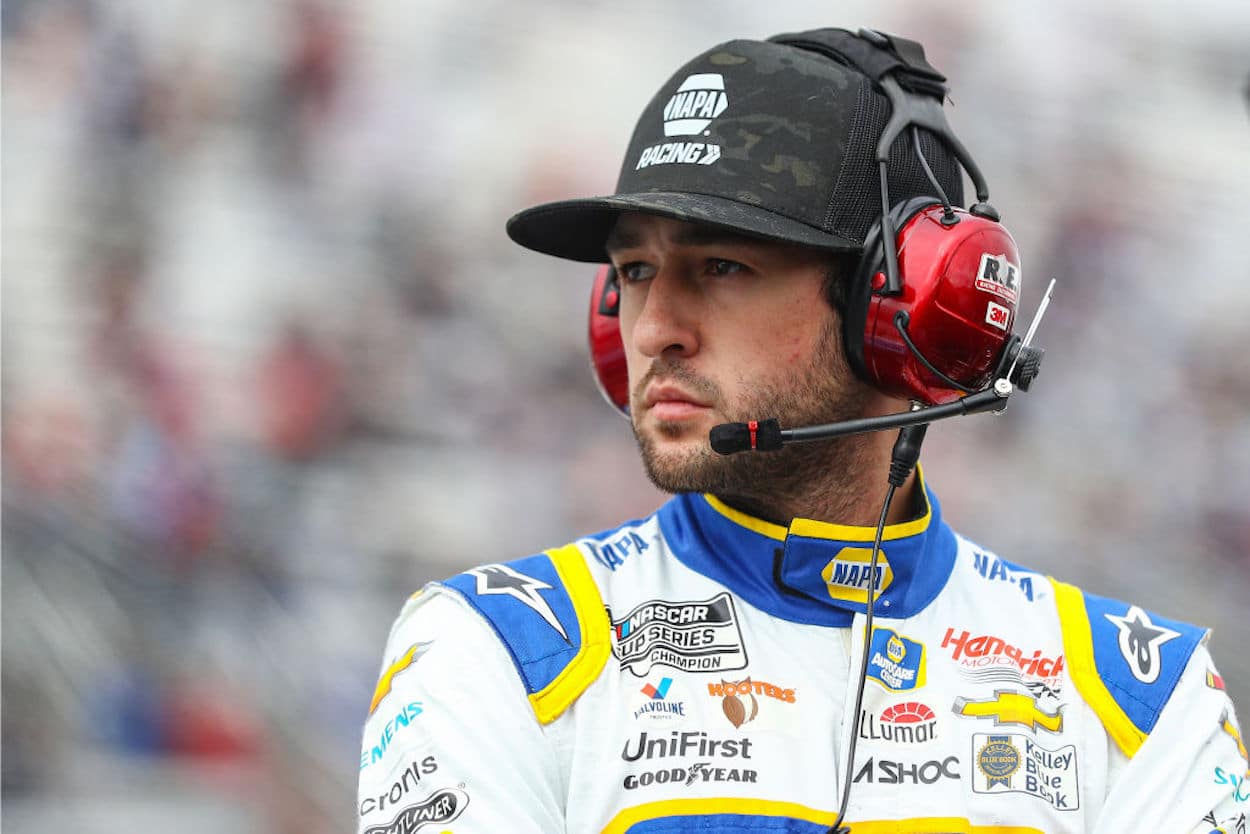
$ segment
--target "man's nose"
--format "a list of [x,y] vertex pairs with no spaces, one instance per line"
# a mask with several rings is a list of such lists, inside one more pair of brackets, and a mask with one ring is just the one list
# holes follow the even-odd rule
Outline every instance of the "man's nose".
[[699,349],[698,332],[697,288],[674,267],[663,267],[648,283],[647,293],[634,328],[633,341],[640,353],[650,358],[691,356]]

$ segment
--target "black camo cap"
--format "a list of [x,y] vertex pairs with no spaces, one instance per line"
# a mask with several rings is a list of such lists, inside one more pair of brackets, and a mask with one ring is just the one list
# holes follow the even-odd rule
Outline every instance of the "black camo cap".
[[[678,70],[649,103],[634,130],[614,195],[543,204],[517,213],[506,224],[511,239],[530,249],[575,261],[602,263],[609,261],[603,245],[620,212],[635,211],[726,228],[753,237],[791,242],[832,251],[858,251],[882,208],[875,146],[891,112],[889,102],[866,76],[816,52],[780,43],[736,39],[708,50]],[[889,195],[892,203],[933,193],[907,133],[892,145],[889,167]],[[962,205],[962,176],[953,155],[933,134],[921,129],[921,148],[951,202]]]

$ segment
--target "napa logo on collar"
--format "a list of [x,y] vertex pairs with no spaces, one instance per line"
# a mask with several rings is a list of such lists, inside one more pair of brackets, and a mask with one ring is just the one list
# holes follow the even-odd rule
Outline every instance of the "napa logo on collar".
[[876,681],[888,690],[896,692],[911,690],[923,686],[925,682],[925,644],[907,638],[887,628],[874,627],[869,650],[869,662],[867,677]]
[[884,551],[879,552],[876,568],[871,565],[873,548],[857,547],[845,547],[825,566],[821,573],[830,597],[836,600],[866,604],[870,588],[876,599],[890,587],[894,580],[894,574]]

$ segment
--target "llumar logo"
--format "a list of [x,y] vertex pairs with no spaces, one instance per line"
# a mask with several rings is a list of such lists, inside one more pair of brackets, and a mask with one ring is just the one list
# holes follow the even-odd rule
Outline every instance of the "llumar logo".
[[876,568],[871,565],[873,549],[860,547],[845,547],[823,569],[821,575],[825,582],[830,598],[867,604],[870,587],[875,599],[893,583],[893,571],[884,552],[879,553]]

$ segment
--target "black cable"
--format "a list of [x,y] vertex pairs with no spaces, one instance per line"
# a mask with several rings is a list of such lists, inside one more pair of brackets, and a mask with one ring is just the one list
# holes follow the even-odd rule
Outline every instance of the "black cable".
[[931,168],[921,148],[919,130],[913,123],[911,131],[915,153],[919,160],[926,176],[938,195],[944,207],[942,222],[947,225],[952,225],[959,221],[953,211],[950,201]]
[[826,834],[851,834],[851,828],[842,825],[849,803],[850,788],[854,777],[854,759],[859,731],[860,714],[870,658],[878,562],[882,538],[888,514],[896,489],[903,485],[918,461],[920,449],[927,431],[927,424],[903,428],[894,446],[888,479],[889,484],[875,533],[871,560],[868,573],[869,581],[864,628],[863,648],[858,685],[852,715],[850,740],[847,752],[845,775],[838,815]]
[[850,834],[851,829],[841,825],[846,813],[854,770],[854,758],[858,734],[860,713],[869,664],[876,584],[875,580],[881,541],[888,513],[896,488],[891,482],[888,488],[876,530],[868,575],[870,577],[864,629],[864,644],[854,708],[852,714],[850,741],[847,753],[845,776],[838,815],[827,834]]
[[942,382],[951,387],[968,394],[976,393],[977,389],[965,386],[951,378],[936,368],[919,350],[912,341],[906,328],[909,321],[909,315],[904,311],[900,310],[895,315],[893,320],[896,328],[904,342],[913,355],[932,373],[939,378]]

